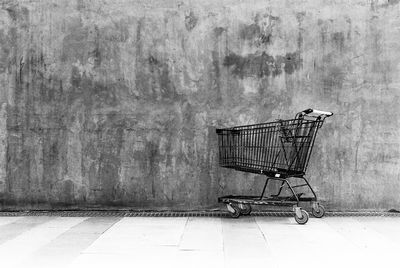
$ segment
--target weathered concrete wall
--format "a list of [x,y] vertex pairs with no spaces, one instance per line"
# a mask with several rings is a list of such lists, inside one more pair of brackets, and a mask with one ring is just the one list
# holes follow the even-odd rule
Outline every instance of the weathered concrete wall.
[[264,177],[218,168],[215,128],[291,117],[298,111],[310,107],[333,111],[336,115],[327,121],[319,135],[310,165],[309,176],[319,195],[331,209],[383,209],[400,207],[400,75],[400,5],[398,0],[380,1],[255,0],[251,1],[227,0],[178,1],[146,0],[86,0],[68,1],[7,0],[0,3],[0,198],[3,207],[33,208],[105,206],[188,209],[214,207],[218,195],[234,193],[258,193]]

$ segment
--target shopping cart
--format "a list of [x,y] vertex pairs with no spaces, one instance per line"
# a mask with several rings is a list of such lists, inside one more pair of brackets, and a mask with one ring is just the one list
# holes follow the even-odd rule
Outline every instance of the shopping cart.
[[[295,119],[279,120],[273,122],[220,129],[216,130],[218,136],[219,154],[219,162],[220,166],[246,172],[265,175],[267,177],[260,196],[227,196],[219,197],[218,201],[226,204],[231,216],[235,218],[250,214],[252,209],[251,205],[262,205],[293,206],[296,223],[305,224],[309,217],[308,213],[300,207],[299,202],[311,202],[313,215],[318,218],[324,217],[325,211],[324,207],[318,203],[316,194],[305,177],[306,171],[318,129],[322,126],[326,118],[334,113],[308,109],[296,114]],[[269,180],[277,181],[280,186],[275,195],[265,196]],[[312,197],[308,197],[297,189],[308,189],[312,193]]]

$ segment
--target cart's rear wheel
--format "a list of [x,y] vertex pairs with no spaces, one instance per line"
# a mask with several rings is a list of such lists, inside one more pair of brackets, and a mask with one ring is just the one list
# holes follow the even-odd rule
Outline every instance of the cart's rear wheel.
[[325,210],[324,206],[320,205],[318,205],[316,210],[313,206],[312,211],[312,215],[317,218],[322,218],[325,214]]
[[302,225],[307,223],[309,218],[309,214],[305,210],[301,209],[300,211],[301,213],[301,217],[297,217],[299,216],[296,214],[295,215],[295,219],[297,223]]
[[241,211],[237,204],[233,203],[230,203],[226,205],[231,217],[234,218],[239,218],[239,217],[241,213],[240,211]]
[[251,213],[252,209],[251,205],[249,204],[241,204],[239,205],[240,211],[240,213],[243,215],[249,215]]

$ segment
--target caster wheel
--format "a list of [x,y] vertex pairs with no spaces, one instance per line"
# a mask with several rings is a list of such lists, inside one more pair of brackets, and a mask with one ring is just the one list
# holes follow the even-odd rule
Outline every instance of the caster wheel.
[[233,203],[229,203],[228,205],[227,203],[227,208],[229,212],[231,217],[234,218],[239,218],[240,214],[241,214],[240,209],[237,204]]
[[240,213],[243,215],[249,215],[251,213],[252,209],[250,204],[241,204],[239,205],[240,211]]
[[322,218],[325,214],[325,209],[322,205],[318,205],[317,210],[313,207],[312,210],[312,215],[317,218]]
[[297,223],[303,225],[307,223],[309,218],[309,214],[305,210],[301,209],[301,213],[302,217],[300,218],[299,218],[296,213],[295,215],[295,219]]
[[314,217],[317,218],[322,218],[325,214],[325,210],[324,206],[320,205],[318,205],[318,209],[317,210],[313,208],[312,207],[312,211],[311,211]]

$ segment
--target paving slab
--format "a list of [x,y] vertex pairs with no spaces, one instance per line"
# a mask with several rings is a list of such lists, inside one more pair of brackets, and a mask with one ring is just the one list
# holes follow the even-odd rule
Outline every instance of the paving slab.
[[243,267],[244,264],[251,265],[265,265],[266,263],[273,264],[271,251],[264,235],[253,217],[243,217],[238,219],[222,219],[222,228],[224,248],[224,256],[225,264],[230,267]]
[[157,246],[179,246],[188,218],[134,218],[123,218],[115,224],[94,243],[83,252],[88,253],[105,253],[107,252],[115,254],[121,253],[128,254],[136,254],[138,249],[147,248],[153,248]]
[[9,224],[17,221],[21,219],[23,217],[14,217],[4,216],[0,216],[0,226]]
[[53,218],[49,217],[23,217],[13,221],[11,221],[8,223],[0,226],[0,245],[5,242],[10,240],[39,225],[51,220]]
[[[78,224],[73,226],[61,234],[50,242],[34,252],[32,256],[18,265],[18,267],[32,267],[36,268],[59,267],[65,267],[76,258],[78,257],[80,253],[88,247],[104,233],[108,229],[121,219],[116,217],[102,218],[93,217],[95,218],[87,218]],[[46,235],[45,231],[42,235]]]
[[220,218],[214,218],[194,217],[189,219],[185,227],[185,231],[180,242],[179,249],[188,251],[193,250],[219,251],[223,252],[223,245],[222,224]]
[[0,245],[0,257],[1,263],[7,267],[12,267],[12,266],[22,262],[32,256],[36,250],[38,250],[43,247],[74,226],[86,219],[84,218],[63,218],[55,217],[50,220],[36,226],[24,232],[12,239],[7,241]]

